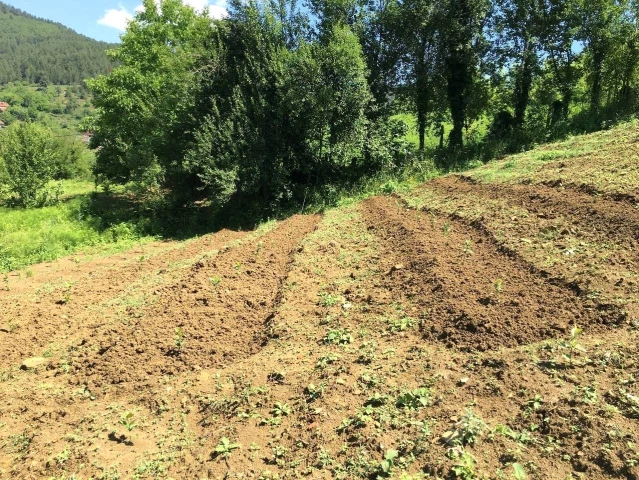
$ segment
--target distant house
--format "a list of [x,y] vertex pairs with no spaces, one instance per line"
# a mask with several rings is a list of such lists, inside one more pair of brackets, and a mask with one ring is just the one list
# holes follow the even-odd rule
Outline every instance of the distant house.
[[90,143],[91,139],[93,136],[93,132],[89,131],[86,131],[82,133],[82,141],[87,144]]
[[8,103],[4,102],[0,102],[0,113],[5,111],[11,106]]

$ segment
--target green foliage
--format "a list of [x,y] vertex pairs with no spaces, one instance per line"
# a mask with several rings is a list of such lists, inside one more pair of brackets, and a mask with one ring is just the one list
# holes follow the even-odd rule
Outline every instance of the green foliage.
[[396,405],[399,408],[404,408],[412,410],[416,410],[428,406],[431,401],[431,393],[429,389],[424,387],[409,391],[404,392],[397,398]]
[[223,458],[228,458],[234,450],[241,448],[241,445],[237,443],[232,443],[227,437],[223,437],[218,444],[215,449],[214,454]]
[[110,75],[99,77],[88,82],[96,97],[94,102],[99,112],[92,123],[96,130],[92,145],[98,148],[96,170],[99,181],[121,183],[136,180],[148,185],[155,185],[161,182],[189,183],[188,166],[184,164],[185,146],[193,136],[186,133],[195,129],[189,122],[195,102],[195,77],[196,63],[204,51],[207,40],[214,35],[209,18],[200,16],[177,0],[164,0],[161,10],[153,0],[145,0],[144,8],[130,24],[119,47],[109,52],[111,59],[120,64]]
[[56,202],[59,192],[49,186],[57,171],[58,152],[51,131],[44,127],[34,124],[18,123],[12,125],[2,132],[0,146],[0,158],[6,171],[5,178],[10,203],[20,207],[40,207]]
[[452,468],[453,473],[455,474],[455,478],[466,480],[471,480],[476,478],[475,472],[476,464],[476,459],[469,452],[463,451],[456,463]]
[[120,423],[122,425],[126,428],[128,432],[131,432],[137,425],[136,421],[135,420],[135,415],[132,411],[127,411],[121,416]]
[[235,197],[259,199],[264,209],[274,209],[293,203],[303,203],[313,192],[405,161],[412,147],[402,139],[407,129],[401,122],[372,124],[365,115],[373,101],[367,79],[367,67],[359,39],[347,25],[335,24],[318,40],[302,35],[306,19],[292,4],[283,4],[284,17],[266,4],[232,2],[230,21],[212,23],[175,0],[166,1],[160,14],[152,1],[146,0],[146,10],[135,18],[112,57],[122,63],[110,76],[90,81],[99,109],[93,147],[98,147],[96,172],[100,182],[125,183],[132,180],[169,188],[180,198],[195,198],[204,195],[220,207]]
[[570,332],[570,336],[566,339],[562,340],[559,344],[561,348],[565,349],[568,352],[561,356],[568,362],[571,367],[574,365],[574,356],[575,352],[586,352],[585,348],[579,343],[579,339],[583,333],[583,329],[579,328],[578,326],[574,326]]

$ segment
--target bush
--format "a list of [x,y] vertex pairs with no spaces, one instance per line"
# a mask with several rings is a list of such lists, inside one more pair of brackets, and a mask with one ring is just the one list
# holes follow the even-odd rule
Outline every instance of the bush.
[[54,188],[50,188],[50,183],[54,178],[57,168],[56,162],[58,153],[51,130],[39,125],[24,123],[15,123],[3,131],[0,142],[0,158],[4,167],[4,173],[0,178],[4,180],[11,204],[24,208],[44,206],[55,202],[60,192]]

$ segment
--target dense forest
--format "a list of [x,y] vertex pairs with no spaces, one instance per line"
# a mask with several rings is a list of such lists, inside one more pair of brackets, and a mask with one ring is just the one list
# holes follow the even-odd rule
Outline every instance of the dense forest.
[[[229,18],[212,22],[176,0],[164,0],[159,8],[153,0],[144,0],[145,8],[131,24],[111,59],[122,64],[109,75],[90,81],[99,114],[94,121],[98,180],[104,184],[134,181],[159,187],[185,201],[205,197],[221,205],[234,197],[252,198],[269,207],[302,203],[311,195],[327,196],[339,186],[431,157],[444,166],[468,159],[488,160],[503,153],[518,151],[563,135],[601,129],[635,112],[638,98],[639,33],[639,5],[631,0],[310,0],[300,6],[295,0],[229,1]],[[408,126],[402,119],[417,118],[418,145],[413,149],[405,142]],[[435,139],[437,147],[428,151],[426,138]]]
[[0,84],[19,81],[41,84],[80,84],[87,78],[108,72],[112,65],[106,54],[106,50],[114,47],[114,45],[97,41],[81,35],[62,25],[32,16],[18,9],[0,2]]

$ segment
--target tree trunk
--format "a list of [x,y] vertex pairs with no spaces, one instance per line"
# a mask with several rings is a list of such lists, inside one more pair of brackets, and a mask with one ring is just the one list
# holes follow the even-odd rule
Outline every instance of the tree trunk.
[[458,59],[449,59],[448,66],[448,96],[451,115],[453,123],[453,128],[450,134],[449,140],[451,147],[456,147],[463,146],[463,131],[466,120],[466,112],[467,102],[466,93],[468,82],[467,65],[462,61]]
[[452,3],[453,10],[449,13],[456,18],[448,39],[446,64],[447,70],[447,93],[453,125],[453,129],[450,134],[449,141],[452,148],[463,146],[463,134],[467,119],[468,93],[472,80],[472,48],[471,44],[473,35],[471,30],[472,18],[470,0],[457,0]]
[[602,45],[593,45],[593,65],[590,106],[591,113],[596,116],[599,112],[601,99],[602,85],[602,75],[603,65],[605,58],[605,53]]
[[526,47],[516,80],[515,88],[514,123],[516,127],[520,127],[524,124],[526,113],[530,98],[530,94],[533,82],[533,59],[534,53],[531,43]]

